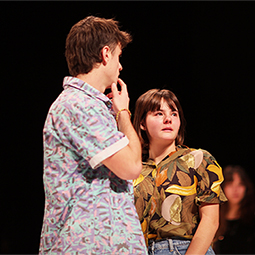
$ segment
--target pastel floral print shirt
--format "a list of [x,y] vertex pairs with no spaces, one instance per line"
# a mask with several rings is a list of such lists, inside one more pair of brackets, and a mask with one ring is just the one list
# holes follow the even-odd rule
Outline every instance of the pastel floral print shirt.
[[223,180],[222,170],[212,155],[208,152],[204,150],[197,150],[178,146],[177,151],[169,155],[157,165],[152,160],[148,159],[143,165],[143,169],[138,179],[134,180],[134,185],[135,203],[144,235],[147,245],[150,238],[154,240],[166,238],[177,237],[191,239],[196,231],[199,221],[199,206],[202,202],[209,203],[220,203],[227,200],[220,186]]
[[44,147],[44,172],[43,176],[45,193],[45,209],[40,246],[40,254],[109,254],[148,254],[140,224],[134,204],[133,187],[132,181],[125,181],[119,178],[102,164],[102,161],[126,146],[129,142],[126,136],[117,130],[117,126],[113,114],[111,101],[102,93],[77,78],[66,77],[63,84],[64,90],[52,105],[48,113],[43,131]]

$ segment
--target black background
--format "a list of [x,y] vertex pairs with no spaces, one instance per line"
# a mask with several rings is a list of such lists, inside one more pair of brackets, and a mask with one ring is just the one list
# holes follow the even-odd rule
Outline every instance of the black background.
[[177,95],[182,105],[187,123],[185,144],[190,147],[205,149],[212,153],[223,168],[228,164],[239,164],[245,167],[252,180],[255,180],[253,165],[254,123],[254,73],[255,41],[254,37],[255,17],[255,2],[201,2],[176,2],[155,2],[79,1],[12,2],[0,2],[1,38],[1,132],[2,136],[1,171],[1,253],[25,254],[38,253],[39,242],[44,210],[43,171],[43,151],[42,130],[47,113],[50,106],[62,90],[62,81],[65,76],[69,75],[64,55],[65,39],[72,25],[89,15],[93,15],[108,18],[116,17],[123,29],[133,34],[133,42],[124,49],[121,61],[124,68],[120,76],[127,84],[130,97],[130,110],[133,112],[136,99],[147,90],[153,88],[168,88]]

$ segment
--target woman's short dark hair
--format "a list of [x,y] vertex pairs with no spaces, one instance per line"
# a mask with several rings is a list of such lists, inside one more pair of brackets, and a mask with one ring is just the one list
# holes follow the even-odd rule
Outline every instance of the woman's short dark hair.
[[102,62],[102,58],[101,51],[104,46],[109,46],[112,52],[113,52],[119,43],[122,50],[128,43],[132,41],[132,38],[130,34],[119,29],[119,23],[113,19],[108,19],[91,16],[89,16],[75,24],[71,29],[66,39],[65,57],[68,65],[69,71],[72,76],[76,76],[79,74],[87,74],[94,68],[96,64]]
[[149,143],[149,139],[146,131],[142,130],[140,126],[143,121],[144,123],[148,112],[155,111],[159,110],[161,106],[161,100],[164,99],[169,106],[171,110],[178,110],[181,123],[177,137],[175,141],[176,145],[183,145],[184,139],[185,129],[186,123],[183,112],[182,108],[178,99],[174,93],[169,90],[163,89],[151,89],[139,97],[136,102],[134,116],[133,125],[137,133],[142,145],[143,155],[143,161],[148,157]]

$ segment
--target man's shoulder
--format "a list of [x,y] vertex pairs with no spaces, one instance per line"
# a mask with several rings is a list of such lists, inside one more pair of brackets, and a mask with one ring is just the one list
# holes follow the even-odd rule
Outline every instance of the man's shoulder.
[[84,109],[90,106],[96,107],[97,103],[97,100],[89,95],[83,92],[76,89],[69,88],[64,90],[63,90],[51,105],[50,110],[59,110],[68,108],[69,109]]

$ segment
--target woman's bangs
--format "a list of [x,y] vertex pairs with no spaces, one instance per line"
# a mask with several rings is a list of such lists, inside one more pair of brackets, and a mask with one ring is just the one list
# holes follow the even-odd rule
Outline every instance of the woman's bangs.
[[171,110],[174,111],[178,111],[178,108],[174,102],[171,98],[167,97],[168,98],[164,98],[164,99],[168,105]]
[[148,105],[147,112],[152,112],[159,111],[161,107],[161,99],[162,97],[160,95],[156,94],[155,93],[151,99],[152,100],[148,102]]

